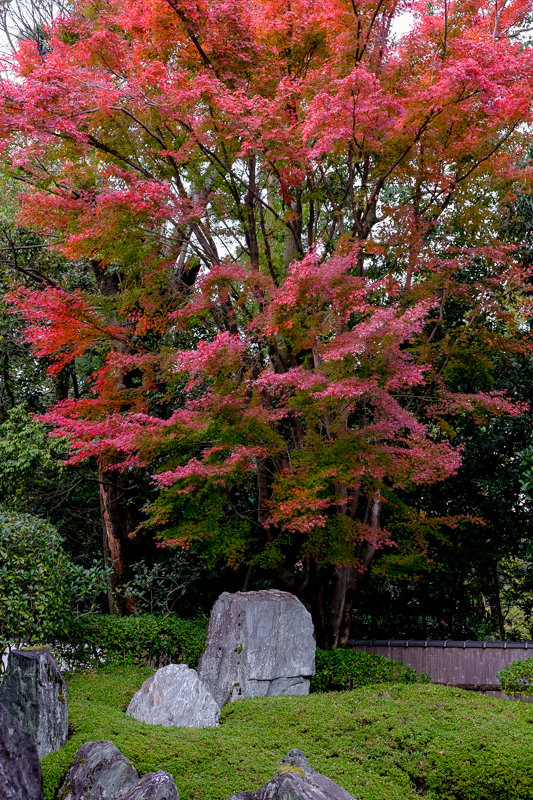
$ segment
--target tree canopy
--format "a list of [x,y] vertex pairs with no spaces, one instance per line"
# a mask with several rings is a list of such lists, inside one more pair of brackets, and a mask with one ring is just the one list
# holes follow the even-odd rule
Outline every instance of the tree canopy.
[[[9,300],[25,321],[27,338],[53,374],[82,361],[85,376],[79,396],[62,399],[43,418],[71,442],[71,462],[96,457],[107,480],[130,480],[136,469],[149,468],[159,493],[151,506],[151,519],[176,544],[204,537],[229,560],[267,566],[312,609],[320,641],[335,645],[347,640],[354,592],[377,551],[394,543],[386,520],[397,493],[446,479],[458,469],[462,454],[450,435],[450,420],[468,413],[478,422],[494,414],[521,415],[524,404],[490,385],[496,353],[529,353],[529,268],[501,234],[501,206],[532,179],[526,155],[533,90],[533,53],[515,36],[529,10],[524,0],[421,3],[392,0],[254,0],[245,4],[238,0],[82,0],[50,30],[46,54],[31,39],[21,42],[1,90],[0,141],[10,174],[25,185],[18,218],[67,258],[80,260],[95,280],[91,289],[72,291],[57,281],[11,291]],[[396,20],[408,12],[410,29],[400,34]],[[110,538],[111,555],[119,553],[121,534]]]

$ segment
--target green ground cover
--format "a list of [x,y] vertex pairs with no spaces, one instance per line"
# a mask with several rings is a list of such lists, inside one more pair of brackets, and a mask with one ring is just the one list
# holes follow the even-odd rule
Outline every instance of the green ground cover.
[[61,750],[43,759],[45,798],[51,800],[81,743],[96,739],[111,739],[142,773],[164,768],[174,775],[182,800],[222,800],[238,790],[257,788],[271,777],[279,760],[293,747],[302,749],[313,766],[363,800],[530,800],[533,796],[533,705],[490,698],[447,687],[420,684],[404,685],[381,684],[352,691],[238,701],[224,708],[220,727],[207,729],[174,729],[140,723],[123,714],[129,700],[152,670],[145,667],[115,666],[69,676],[69,710],[73,735]]

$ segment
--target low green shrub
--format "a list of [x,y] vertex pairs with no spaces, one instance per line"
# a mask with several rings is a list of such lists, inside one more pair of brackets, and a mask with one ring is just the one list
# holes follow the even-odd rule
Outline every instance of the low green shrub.
[[373,684],[386,682],[395,683],[428,683],[432,680],[426,675],[417,672],[412,668],[400,662],[377,655],[345,649],[332,650],[328,651],[317,649],[316,656],[316,673],[311,680],[311,691],[316,692],[349,690]]
[[504,668],[497,673],[497,677],[501,684],[502,691],[511,696],[520,697],[533,697],[533,658],[528,658],[514,661],[508,666]]
[[206,619],[188,620],[172,615],[163,616],[147,615],[120,617],[109,615],[87,615],[70,621],[64,634],[55,642],[53,649],[56,656],[71,670],[89,667],[99,663],[145,664],[157,667],[172,663],[186,663],[192,667],[196,666],[205,645],[207,623]]

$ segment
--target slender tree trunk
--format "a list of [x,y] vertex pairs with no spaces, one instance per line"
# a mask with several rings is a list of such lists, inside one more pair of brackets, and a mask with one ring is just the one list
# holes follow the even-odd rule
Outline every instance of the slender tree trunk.
[[501,604],[500,588],[497,568],[497,564],[494,560],[491,565],[490,572],[491,570],[490,582],[491,586],[488,597],[492,616],[495,623],[498,629],[499,636],[502,641],[506,640],[505,621]]
[[329,647],[334,648],[347,644],[349,637],[352,611],[358,573],[356,567],[344,565],[334,567],[334,582],[331,601],[329,619]]
[[302,245],[301,241],[302,231],[302,211],[301,196],[299,193],[296,198],[290,205],[291,215],[290,229],[286,230],[284,238],[284,267],[288,267],[291,263],[302,255]]
[[128,561],[127,555],[129,539],[129,535],[134,528],[131,519],[124,506],[124,489],[121,476],[116,471],[108,472],[103,465],[98,465],[99,492],[103,534],[103,549],[105,561],[111,568],[108,586],[108,599],[110,614],[123,615],[134,613],[136,609],[133,601],[120,595],[119,590],[126,578],[126,572]]
[[[374,540],[364,541],[364,545],[358,555],[357,563],[353,565],[333,565],[328,570],[314,565],[316,579],[309,582],[306,593],[307,605],[313,617],[318,645],[327,649],[333,649],[348,644],[355,597],[361,578],[368,570],[376,552],[376,546]],[[377,533],[380,527],[381,497],[378,491],[368,500],[368,520]]]

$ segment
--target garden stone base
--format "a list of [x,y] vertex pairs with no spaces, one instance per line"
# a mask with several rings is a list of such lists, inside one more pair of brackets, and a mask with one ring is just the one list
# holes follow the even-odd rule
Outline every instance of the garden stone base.
[[5,800],[43,800],[42,774],[36,746],[30,735],[26,732],[7,710],[4,706],[0,705],[0,799]]

